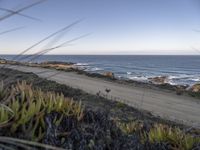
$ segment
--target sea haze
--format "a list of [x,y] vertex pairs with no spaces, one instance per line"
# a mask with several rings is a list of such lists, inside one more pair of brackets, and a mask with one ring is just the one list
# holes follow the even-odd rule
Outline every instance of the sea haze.
[[[122,78],[127,78],[133,80],[141,81],[145,82],[148,81],[148,78],[160,76],[168,76],[168,83],[173,84],[179,84],[183,85],[187,84],[192,85],[200,82],[200,56],[161,56],[155,55],[157,56],[131,55],[44,55],[34,60],[35,62],[50,61],[58,61],[71,62],[76,63],[76,65],[82,68],[85,68],[86,71],[93,72],[102,73],[106,71],[110,71],[114,73],[117,77]],[[1,58],[12,59],[15,55],[1,55]],[[27,59],[22,61],[28,61]]]

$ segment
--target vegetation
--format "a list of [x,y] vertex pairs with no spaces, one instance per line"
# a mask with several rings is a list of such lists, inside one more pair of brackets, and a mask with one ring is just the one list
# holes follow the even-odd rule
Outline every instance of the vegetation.
[[1,104],[0,107],[0,127],[4,126],[5,125],[14,117],[14,113],[10,108],[5,105]]
[[123,133],[128,134],[133,134],[139,131],[140,132],[141,131],[143,127],[143,123],[138,121],[130,121],[132,122],[124,123],[118,123],[118,127],[120,128]]
[[196,98],[200,99],[200,92],[196,92],[188,91],[188,94],[193,97],[197,97]]
[[[74,116],[79,122],[83,116],[83,108],[81,103],[75,102],[71,99],[66,98],[61,94],[51,93],[49,92],[45,93],[38,89],[33,90],[31,86],[24,81],[20,83],[18,81],[17,85],[12,87],[11,92],[13,96],[9,101],[4,102],[8,106],[1,104],[0,114],[1,118],[0,123],[3,124],[8,122],[12,115],[12,123],[10,126],[10,130],[11,134],[15,134],[16,132],[20,132],[24,138],[29,139],[35,141],[40,141],[44,136],[46,127],[44,119],[45,115],[49,114],[53,112],[57,112],[62,114],[66,116]],[[62,118],[61,116],[59,119],[55,118],[53,122],[58,125]]]
[[[126,122],[112,120],[106,111],[90,109],[83,107],[82,103],[76,100],[82,100],[87,99],[92,106],[99,105],[96,100],[103,101],[106,99],[95,99],[96,97],[87,94],[86,97],[80,90],[76,90],[65,86],[54,84],[49,84],[46,82],[40,82],[40,86],[46,87],[45,92],[38,88],[33,88],[32,85],[23,81],[13,85],[8,88],[4,86],[3,82],[0,83],[0,149],[62,149],[60,147],[67,149],[140,149],[171,149],[182,150],[199,149],[200,145],[200,137],[198,137],[193,134],[186,133],[178,127],[170,127],[169,125],[157,124],[154,123],[159,121],[157,119],[149,121],[146,121],[147,117],[140,112],[139,113],[121,102],[112,102],[102,103],[103,107],[111,108],[114,107],[114,110],[126,110],[122,116],[125,118],[126,113],[130,110],[139,116],[135,116],[137,118],[141,117],[144,121],[140,121],[134,120]],[[84,74],[88,76],[102,78],[108,80],[116,80],[116,82],[120,82],[128,84],[136,84],[143,86],[144,83],[117,80],[112,73],[100,74],[90,73],[74,68],[70,68],[66,69],[61,67],[56,66],[56,69],[67,71],[74,71],[80,74]],[[42,2],[41,0],[26,7],[11,11],[11,14],[3,16],[1,21],[14,15],[20,15],[20,12]],[[21,54],[25,53],[42,42],[56,34],[64,31],[78,22],[76,22],[50,35],[22,52]],[[40,51],[34,54],[30,61],[45,53],[70,43],[70,41],[67,41],[60,45]],[[174,90],[174,86],[167,84],[163,85],[158,86],[165,89]],[[177,89],[176,92],[179,95],[185,93],[184,89]],[[13,71],[9,71],[4,74],[3,79],[7,79],[9,75],[7,75]],[[6,63],[25,65],[25,64],[11,61]],[[188,93],[195,97],[199,97],[199,93]],[[63,62],[50,62],[54,68],[56,63],[60,64]],[[22,79],[24,76],[19,75],[16,80]],[[33,80],[32,76],[28,74],[29,80]],[[49,67],[49,62],[47,64],[42,67]],[[105,92],[110,93],[109,88]],[[68,64],[61,64],[64,65],[73,65],[70,63]],[[24,55],[23,59],[29,57]],[[9,82],[17,81],[11,79]],[[75,97],[75,101],[70,97]],[[0,63],[5,64],[4,60]],[[61,91],[66,93],[61,94]],[[56,91],[60,93],[55,93]]]
[[[111,119],[106,112],[94,111],[84,107],[81,103],[70,98],[66,98],[63,94],[59,94],[54,92],[44,92],[38,88],[33,88],[32,84],[27,84],[24,80],[23,82],[18,82],[8,88],[1,87],[0,95],[4,95],[1,100],[0,115],[0,148],[6,148],[1,144],[12,145],[20,149],[23,145],[23,148],[27,149],[31,147],[35,147],[41,149],[59,149],[48,145],[51,145],[68,149],[118,149],[116,148],[125,149],[164,149],[190,150],[196,147],[197,148],[200,142],[200,138],[192,134],[186,133],[178,127],[171,127],[167,125],[134,120],[126,122],[119,120],[111,120]],[[116,108],[120,109],[122,104],[120,103],[116,103]],[[122,105],[125,110],[127,106]]]
[[126,105],[126,104],[119,101],[118,103],[117,101],[117,107],[120,109],[125,107]]
[[200,137],[196,137],[185,133],[178,128],[173,128],[165,125],[159,124],[155,124],[153,128],[151,128],[149,132],[144,134],[144,141],[148,141],[153,144],[154,143],[168,143],[166,144],[170,145],[171,149],[186,150],[191,150],[196,144],[200,143]]

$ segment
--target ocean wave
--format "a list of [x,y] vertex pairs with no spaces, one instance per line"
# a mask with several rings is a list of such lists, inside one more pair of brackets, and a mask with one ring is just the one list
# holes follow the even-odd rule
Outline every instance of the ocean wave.
[[183,79],[194,78],[194,76],[193,75],[189,75],[183,74],[181,75],[170,75],[169,74],[168,79]]
[[96,67],[88,69],[91,71],[100,71],[104,70],[104,69]]
[[169,80],[165,82],[171,85],[178,85],[178,83],[177,83],[172,80]]
[[193,81],[198,82],[200,81],[200,78],[199,78],[190,79]]
[[195,75],[178,75],[176,76],[168,76],[168,79],[171,80],[185,80],[196,81],[200,81],[200,77]]
[[89,66],[89,64],[87,63],[77,63],[74,65],[79,66]]
[[[165,83],[167,83],[171,85],[192,85],[196,83],[196,82],[200,82],[200,77],[189,76],[183,75],[176,75],[178,76],[171,75],[170,77],[170,75],[166,77]],[[161,77],[162,77],[162,75],[154,76],[150,76],[146,75],[148,76],[127,76],[128,79],[135,81],[147,82],[151,81],[150,78]]]
[[[167,83],[171,85],[192,85],[198,82],[200,82],[200,78],[199,74],[196,73],[192,74],[189,72],[180,71],[172,70],[168,72],[167,73],[165,69],[164,72],[162,69],[158,71],[157,72],[158,68],[156,68],[154,72],[152,69],[153,68],[150,68],[138,66],[132,67],[134,66],[128,67],[130,66],[127,67],[115,64],[109,64],[90,63],[80,62],[76,64],[74,64],[78,67],[84,68],[84,70],[88,72],[92,72],[101,73],[106,70],[109,70],[114,73],[117,78],[122,79],[128,79],[136,81],[146,82],[150,82],[151,81],[150,77],[151,78],[166,76],[165,84],[166,83]],[[135,69],[135,70],[133,69],[134,67]],[[134,72],[131,71],[134,70]]]
[[172,85],[178,85],[182,84],[180,85],[184,84],[185,86],[185,84],[192,85],[198,82],[200,82],[200,77],[196,75],[174,75],[176,76],[172,75],[170,76],[169,74],[168,79],[167,83],[168,83]]
[[131,76],[129,77],[128,78],[128,79],[138,81],[148,81],[148,77],[144,76]]

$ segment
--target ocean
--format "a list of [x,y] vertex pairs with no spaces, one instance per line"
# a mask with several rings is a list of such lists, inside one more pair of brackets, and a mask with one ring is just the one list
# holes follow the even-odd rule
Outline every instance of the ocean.
[[[34,62],[53,61],[58,61],[71,62],[76,63],[77,66],[81,68],[85,68],[85,70],[89,72],[102,73],[108,71],[113,72],[118,78],[122,78],[129,79],[137,81],[147,82],[149,78],[161,76],[167,76],[169,84],[176,85],[192,85],[200,82],[200,56],[160,56],[154,55],[156,56],[147,55],[149,56],[139,55],[44,55],[34,60]],[[15,56],[13,55],[1,55],[0,58],[11,59]],[[23,61],[29,61],[27,60],[20,60]]]

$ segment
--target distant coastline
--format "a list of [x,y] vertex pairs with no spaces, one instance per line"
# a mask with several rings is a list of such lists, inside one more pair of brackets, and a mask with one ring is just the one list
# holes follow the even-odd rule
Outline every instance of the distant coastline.
[[82,74],[91,77],[95,78],[99,78],[122,84],[140,87],[142,87],[159,90],[166,90],[174,92],[178,95],[191,95],[189,96],[200,98],[200,84],[198,83],[195,84],[191,86],[189,85],[175,85],[165,82],[169,79],[168,78],[167,76],[159,76],[147,79],[149,80],[147,81],[139,81],[126,78],[120,78],[110,71],[98,72],[92,71],[88,71],[86,67],[85,69],[86,64],[75,63],[71,62],[53,61],[46,61],[38,63],[28,62],[15,61],[4,59],[0,59],[0,61],[1,67],[6,64],[11,65],[17,65],[35,67],[54,69],[61,71],[68,72],[75,72],[78,74]]
[[[19,57],[18,61],[27,62],[27,61],[32,62],[36,62],[38,63],[46,61],[71,62],[75,64],[79,69],[91,73],[97,73],[102,74],[106,72],[113,72],[116,78],[120,79],[131,80],[141,82],[151,82],[153,78],[158,78],[156,83],[154,79],[154,83],[158,84],[168,83],[166,84],[175,85],[192,86],[200,82],[200,68],[198,64],[200,64],[200,56],[196,56],[192,55],[188,56],[182,55],[176,56],[178,55],[150,55],[152,56],[146,55],[102,55],[99,56],[95,55],[48,55],[38,56],[31,60],[31,56],[26,59],[22,59],[29,55],[26,55]],[[17,55],[0,55],[0,58],[4,58],[10,60]]]

